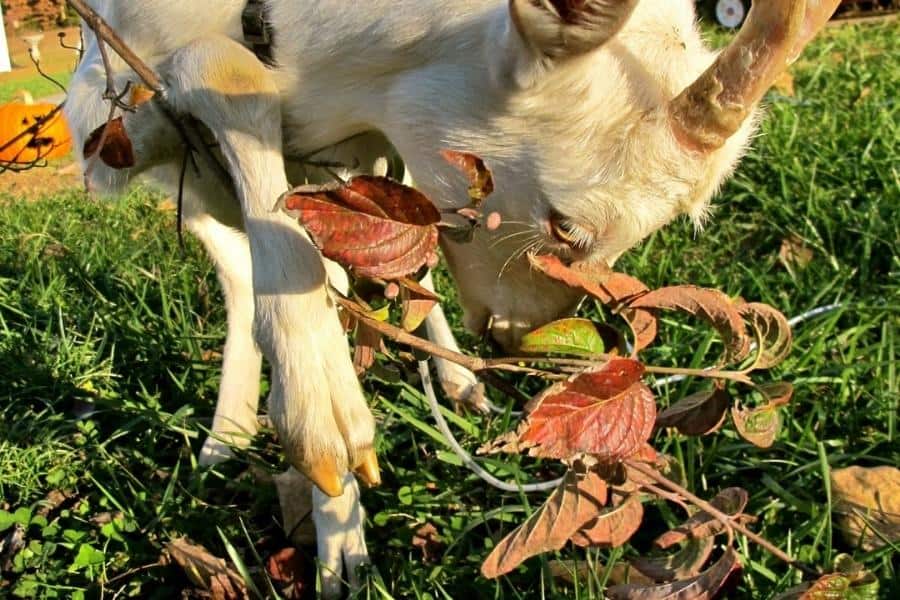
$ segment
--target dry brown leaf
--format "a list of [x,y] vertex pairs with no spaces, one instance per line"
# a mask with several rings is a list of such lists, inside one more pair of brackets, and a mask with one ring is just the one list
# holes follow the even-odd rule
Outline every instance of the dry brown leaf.
[[768,369],[782,362],[790,352],[793,338],[791,328],[787,319],[781,312],[766,304],[758,303],[741,304],[738,308],[741,315],[750,327],[760,346],[758,350],[754,369]]
[[656,408],[653,393],[641,380],[644,370],[643,365],[635,360],[618,358],[574,376],[568,381],[554,385],[533,400],[529,407],[530,413],[520,432],[519,441],[530,446],[529,455],[547,458],[566,459],[581,453],[589,454],[601,461],[614,462],[627,458],[642,448],[651,435],[656,415]]
[[[691,517],[678,527],[659,536],[654,542],[657,547],[665,549],[690,539],[700,539],[714,536],[725,531],[726,526],[710,514],[700,511]],[[721,491],[709,504],[726,514],[733,517],[739,517],[746,506],[749,499],[747,491],[741,488],[733,487]]]
[[468,195],[476,207],[488,196],[494,191],[493,175],[481,158],[471,153],[454,151],[447,149],[440,152],[441,156],[451,165],[465,175],[469,182]]
[[402,306],[401,326],[408,332],[412,332],[417,329],[440,300],[436,294],[425,288],[413,279],[405,278],[398,281],[400,288],[400,295]]
[[247,590],[243,581],[239,575],[228,566],[225,560],[214,556],[202,546],[192,543],[185,537],[175,539],[165,544],[165,551],[182,569],[190,581],[197,587],[212,592],[212,596],[217,600],[236,600],[248,597]]
[[630,302],[650,290],[642,282],[625,274],[612,272],[605,264],[599,267],[582,263],[569,267],[563,264],[559,258],[553,255],[529,255],[529,260],[533,266],[549,277],[563,282],[592,296],[604,304],[612,306],[627,305],[619,311],[619,315],[627,322],[634,335],[634,354],[652,343],[656,336],[658,326],[656,317],[650,311],[630,308]]
[[748,409],[737,404],[731,408],[731,415],[740,436],[749,442],[760,448],[768,448],[773,445],[781,426],[781,415],[777,405],[770,402],[764,406]]
[[695,393],[684,398],[660,413],[656,420],[656,428],[673,427],[683,434],[695,436],[704,435],[718,431],[725,419],[731,398],[727,390],[716,388]]
[[705,538],[689,540],[680,551],[674,554],[656,557],[638,557],[630,561],[634,569],[651,580],[658,583],[666,582],[693,577],[698,575],[711,555],[715,545],[714,537]]
[[781,94],[788,97],[795,97],[795,91],[794,78],[789,70],[785,70],[776,78],[772,85],[772,88]]
[[562,548],[575,532],[592,520],[606,503],[608,492],[607,484],[600,476],[592,472],[582,475],[570,470],[561,483],[542,506],[529,519],[500,541],[483,563],[481,571],[486,578],[494,578],[507,573],[532,556]]
[[834,510],[839,516],[837,524],[847,542],[854,546],[859,545],[864,551],[872,551],[885,545],[889,542],[900,543],[900,469],[890,466],[883,466],[868,468],[856,466],[831,471],[831,487],[834,500]]
[[660,288],[638,297],[628,303],[631,308],[678,310],[700,317],[708,322],[719,332],[725,346],[725,361],[730,362],[739,362],[749,355],[751,340],[747,333],[746,327],[737,306],[727,295],[717,290],[684,285]]
[[808,247],[803,239],[795,234],[793,234],[783,240],[780,247],[778,257],[780,263],[787,269],[789,273],[793,274],[794,269],[803,269],[812,261],[814,254],[812,250]]
[[429,522],[417,529],[412,539],[412,546],[421,550],[423,559],[427,563],[432,563],[439,559],[440,555],[444,548],[444,544],[441,540],[436,527],[430,523]]
[[651,584],[653,581],[635,569],[627,562],[616,562],[611,568],[593,561],[551,560],[548,565],[552,577],[570,584],[583,583],[594,577],[605,578],[608,585],[618,585],[630,583]]
[[382,346],[382,334],[362,321],[358,321],[356,334],[354,342],[353,363],[358,376],[363,374],[375,363],[376,353]]
[[[85,142],[83,149],[83,155],[85,159],[89,159],[99,150],[101,159],[105,164],[114,169],[123,169],[133,167],[135,163],[135,157],[132,143],[125,129],[123,118],[118,117],[102,125],[92,132]],[[103,147],[99,148],[102,139]]]
[[635,534],[642,524],[644,514],[644,510],[638,494],[630,494],[626,500],[617,506],[605,509],[594,519],[577,532],[572,538],[572,542],[578,546],[589,547],[615,548],[624,545]]
[[726,582],[731,573],[741,568],[739,558],[733,548],[729,547],[718,561],[708,570],[693,578],[655,586],[636,584],[623,585],[610,587],[607,591],[607,597],[611,600],[709,600],[715,597],[717,593]]

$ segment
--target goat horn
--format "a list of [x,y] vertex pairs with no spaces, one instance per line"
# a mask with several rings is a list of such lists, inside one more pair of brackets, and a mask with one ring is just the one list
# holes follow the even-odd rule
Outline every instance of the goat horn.
[[668,109],[671,127],[676,138],[683,147],[694,151],[709,152],[723,146],[729,137],[736,132],[777,77],[799,54],[805,46],[834,13],[841,0],[755,0],[745,23],[735,38],[704,73],[670,102]]

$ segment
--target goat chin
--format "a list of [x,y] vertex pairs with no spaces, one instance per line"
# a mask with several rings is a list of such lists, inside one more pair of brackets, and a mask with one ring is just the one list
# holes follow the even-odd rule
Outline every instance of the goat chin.
[[[466,181],[440,158],[444,149],[477,153],[493,171],[497,188],[482,209],[502,214],[503,226],[495,232],[479,231],[470,245],[443,241],[444,252],[459,287],[467,325],[478,332],[489,326],[498,342],[514,351],[523,332],[574,310],[580,297],[527,268],[526,251],[551,252],[606,264],[681,214],[701,225],[713,194],[735,166],[756,127],[756,106],[767,86],[833,12],[839,0],[757,0],[742,33],[718,56],[705,46],[696,27],[693,0],[455,0],[368,0],[364,10],[353,10],[345,0],[267,0],[268,17],[274,31],[274,68],[265,68],[241,42],[242,0],[157,0],[153,2],[94,1],[94,5],[138,55],[162,74],[173,110],[200,120],[215,137],[235,184],[223,187],[209,174],[189,169],[184,182],[186,223],[210,252],[225,291],[229,328],[213,434],[201,454],[207,463],[227,457],[229,445],[244,445],[255,432],[261,355],[273,366],[269,411],[290,462],[328,496],[346,500],[338,510],[319,494],[316,524],[327,537],[324,579],[331,594],[340,588],[341,548],[359,563],[360,527],[343,527],[333,515],[357,513],[344,493],[349,472],[362,467],[370,480],[377,480],[372,444],[375,427],[351,364],[347,342],[325,284],[340,275],[324,263],[302,228],[271,209],[290,181],[301,184],[312,176],[299,165],[286,164],[285,155],[304,155],[339,143],[320,155],[368,168],[394,144],[419,188],[444,208],[467,204]],[[122,116],[137,162],[124,172],[97,163],[91,171],[95,187],[120,188],[137,175],[150,174],[176,188],[184,150],[177,132],[152,101]],[[107,119],[106,75],[96,40],[87,32],[85,56],[72,81],[66,112],[77,148]],[[111,77],[119,89],[136,77],[113,55]],[[444,318],[430,316],[429,329],[452,341]],[[472,389],[475,377],[465,373],[461,383]]]

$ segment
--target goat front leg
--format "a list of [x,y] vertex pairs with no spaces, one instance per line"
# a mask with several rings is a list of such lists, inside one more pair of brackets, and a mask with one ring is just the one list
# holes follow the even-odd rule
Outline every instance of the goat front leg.
[[[486,401],[484,384],[480,382],[472,371],[454,362],[437,357],[433,357],[439,383],[446,396],[458,406],[462,406],[481,413],[487,413],[489,409]],[[447,349],[461,352],[446,316],[440,304],[431,310],[426,318],[425,323],[428,338],[433,342]],[[427,290],[435,291],[432,276],[430,270],[420,282]]]
[[[251,254],[254,303],[254,329],[257,343],[271,365],[271,391],[269,397],[269,412],[289,463],[311,479],[322,493],[350,504],[357,503],[355,483],[348,486],[350,469],[359,469],[370,483],[378,483],[378,469],[373,449],[374,421],[367,407],[350,358],[349,347],[326,284],[326,271],[320,254],[296,222],[272,208],[288,187],[281,147],[280,97],[272,75],[249,51],[225,37],[202,38],[175,53],[163,67],[168,77],[172,102],[178,111],[198,118],[216,135],[231,173],[242,209]],[[315,516],[319,537],[337,538],[345,546],[351,531],[345,523],[330,523],[330,512]],[[340,585],[335,579],[342,571],[341,558],[329,553],[321,574],[328,590]],[[350,552],[356,557],[365,544],[359,539]]]

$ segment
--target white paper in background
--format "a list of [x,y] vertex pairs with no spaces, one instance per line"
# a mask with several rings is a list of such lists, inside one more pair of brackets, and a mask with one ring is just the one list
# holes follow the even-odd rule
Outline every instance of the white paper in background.
[[11,67],[5,29],[3,26],[3,21],[2,6],[0,6],[0,73],[11,71]]

